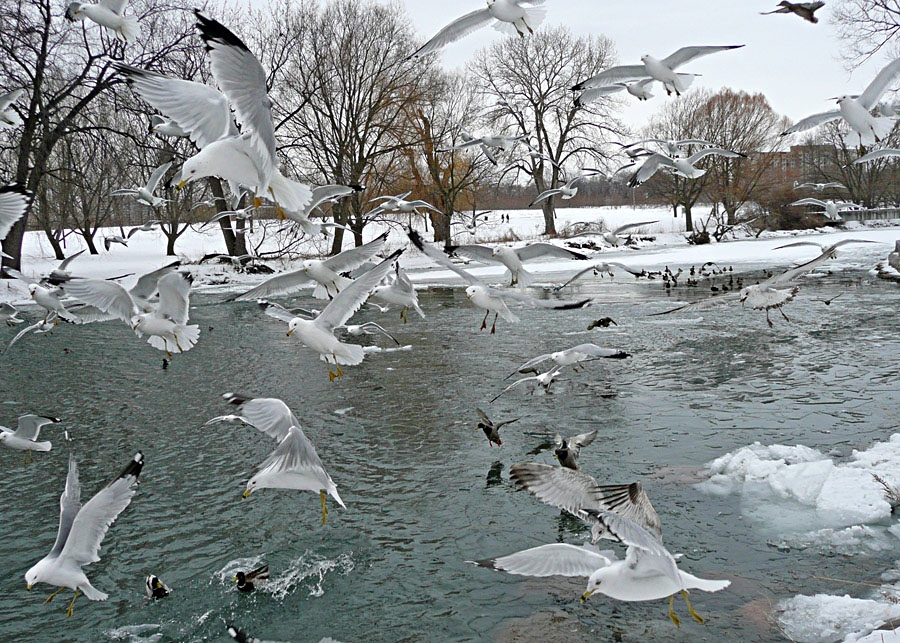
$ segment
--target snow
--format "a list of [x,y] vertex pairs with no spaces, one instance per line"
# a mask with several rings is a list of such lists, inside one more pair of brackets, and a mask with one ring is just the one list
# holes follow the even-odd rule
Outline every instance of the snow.
[[[787,269],[793,262],[809,260],[819,252],[813,246],[772,251],[786,241],[811,238],[826,245],[847,238],[861,238],[880,243],[842,247],[838,259],[828,265],[828,270],[869,269],[889,251],[900,234],[900,227],[866,227],[850,223],[847,230],[836,231],[832,229],[764,234],[760,237],[696,246],[688,245],[683,236],[684,218],[672,218],[671,210],[664,208],[600,207],[557,210],[557,229],[573,222],[602,222],[606,230],[628,222],[660,220],[637,231],[640,236],[655,236],[653,241],[639,241],[637,249],[625,247],[610,248],[597,236],[549,240],[558,244],[595,242],[603,250],[593,253],[591,261],[616,261],[631,266],[653,270],[699,265],[708,261],[734,266],[737,272],[776,266]],[[80,276],[102,278],[130,274],[138,275],[171,262],[174,258],[165,256],[165,239],[160,231],[139,232],[129,240],[128,248],[114,243],[108,253],[102,249],[102,236],[122,233],[119,228],[99,230],[95,238],[101,249],[99,255],[83,255],[72,263],[71,269]],[[492,239],[541,240],[542,216],[539,210],[510,211],[510,223],[499,223],[499,212],[490,214],[488,223],[479,227],[475,238],[466,233],[454,237],[454,243],[487,242]],[[264,279],[267,275],[248,275],[225,264],[208,263],[190,268],[195,277],[195,288],[221,290],[247,288]],[[196,262],[205,255],[225,252],[224,243],[218,225],[201,228],[193,225],[176,243],[177,256],[186,262]],[[24,238],[23,272],[28,275],[43,275],[57,265],[43,232],[29,231]],[[461,283],[453,273],[435,268],[433,262],[411,248],[401,257],[401,263],[416,283]],[[545,281],[554,275],[553,281],[590,265],[587,261],[550,260],[529,263],[529,269]],[[277,271],[290,269],[302,256],[320,256],[330,248],[330,241],[321,238],[302,243],[292,260],[280,259],[265,262]],[[259,244],[262,250],[274,250],[281,221],[256,222],[254,232],[250,233],[248,246]],[[0,284],[0,301],[27,301],[25,285],[4,279]],[[486,266],[473,262],[466,267],[477,276],[492,281],[501,281],[506,269],[501,266]],[[390,228],[388,248],[406,246],[406,238],[399,224]],[[65,252],[69,255],[85,247],[81,238],[73,234],[68,237]],[[365,229],[364,241],[369,241],[387,229],[382,225],[372,225]],[[352,235],[345,235],[345,247],[351,247]],[[136,277],[122,282],[127,287]]]
[[[837,641],[853,642],[861,640],[872,641],[881,641],[876,631],[873,638],[857,638],[861,635],[864,636],[888,620],[900,617],[900,604],[866,599],[853,598],[848,595],[840,596],[818,594],[814,596],[799,595],[781,602],[778,606],[778,622],[788,636],[799,643],[830,643]],[[885,632],[885,641],[898,640],[889,638],[891,632]]]

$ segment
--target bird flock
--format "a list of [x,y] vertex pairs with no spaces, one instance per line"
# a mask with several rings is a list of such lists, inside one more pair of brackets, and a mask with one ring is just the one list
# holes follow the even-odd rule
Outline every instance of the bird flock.
[[[198,149],[167,182],[177,188],[206,177],[219,177],[229,184],[232,208],[218,215],[249,218],[269,201],[277,216],[315,237],[337,223],[311,220],[315,208],[361,191],[363,186],[327,185],[313,188],[281,174],[265,69],[246,45],[225,26],[195,9],[197,31],[206,48],[215,87],[120,63],[114,65],[137,95],[161,114],[154,116],[149,130],[161,136],[189,138]],[[663,543],[662,523],[640,481],[602,485],[578,468],[579,453],[598,437],[593,431],[565,438],[557,434],[552,442],[559,466],[525,462],[512,466],[511,480],[541,502],[574,515],[590,530],[590,542],[583,545],[553,543],[473,562],[479,566],[520,576],[566,576],[587,578],[582,601],[597,593],[622,601],[669,600],[669,616],[677,626],[673,597],[682,596],[696,621],[704,622],[688,601],[688,590],[721,591],[730,581],[702,579],[685,572]],[[384,337],[404,349],[391,332],[375,322],[349,324],[361,307],[398,307],[403,324],[410,309],[425,319],[415,286],[398,261],[407,248],[386,250],[387,232],[365,244],[322,260],[304,260],[296,270],[280,273],[226,301],[251,301],[326,365],[330,382],[339,380],[372,351],[351,340],[366,334]],[[200,342],[200,326],[188,322],[193,276],[177,261],[140,276],[130,289],[119,278],[99,279],[77,276],[70,268],[74,254],[45,276],[30,276],[9,269],[9,274],[25,283],[32,301],[45,311],[43,318],[19,331],[6,350],[27,334],[51,332],[61,321],[75,325],[111,321],[123,323],[169,360]],[[451,244],[439,249],[411,226],[405,231],[411,247],[464,282],[466,299],[484,315],[479,329],[497,333],[497,322],[517,323],[519,309],[576,310],[591,304],[590,299],[561,299],[554,295],[584,276],[622,269],[637,277],[648,274],[615,262],[595,262],[591,256],[549,243],[531,243],[518,247]],[[69,468],[60,502],[59,532],[50,552],[24,574],[28,590],[41,582],[58,588],[46,602],[67,588],[75,592],[66,612],[71,616],[78,596],[105,601],[109,596],[93,586],[82,568],[98,561],[103,537],[133,499],[146,458],[138,450],[113,480],[82,505],[75,445],[68,438]],[[328,515],[327,498],[348,509],[297,416],[282,400],[226,393],[223,397],[234,413],[213,418],[206,424],[235,423],[250,426],[274,441],[275,447],[246,483],[243,499],[262,489],[289,489],[319,493],[323,526]],[[669,96],[685,93],[699,75],[682,70],[701,57],[739,49],[742,45],[683,47],[663,58],[642,55],[640,63],[609,68],[573,86],[579,106],[619,91],[648,101],[657,82]],[[859,96],[839,96],[836,109],[806,117],[784,132],[790,134],[843,118],[849,128],[846,143],[865,148],[888,135],[900,112],[879,101],[900,75],[900,59],[888,64]],[[441,30],[408,57],[417,60],[487,25],[515,37],[529,37],[547,16],[543,0],[488,0],[487,7],[468,13]],[[696,164],[711,154],[733,159],[744,155],[698,140],[646,139],[620,145],[636,167],[629,184],[638,185],[662,170],[693,180],[706,172]],[[822,248],[818,257],[754,284],[655,314],[659,315],[737,302],[756,310],[780,312],[798,294],[799,278],[833,258],[841,245],[868,241],[847,239]],[[547,392],[564,369],[583,370],[591,361],[628,359],[626,351],[585,342],[527,359],[509,377],[521,375],[490,401],[519,388]],[[126,14],[127,0],[102,0],[99,4],[69,3],[64,15],[69,21],[88,20],[114,33],[125,44],[141,39],[139,20]],[[51,442],[39,440],[41,430],[61,422],[55,417],[24,414],[15,431],[0,427],[0,444],[34,461],[33,452],[51,452]],[[538,297],[525,289],[535,282],[525,263],[548,258],[589,263],[558,287]],[[17,185],[0,186],[0,241],[29,208],[34,195]],[[442,151],[477,149],[496,165],[496,151],[511,151],[528,136],[474,135],[462,130],[459,142]],[[156,192],[173,165],[169,161],[154,169],[145,185],[113,191],[112,196],[131,197],[152,210],[166,203]],[[437,208],[406,194],[376,197],[374,212],[416,213]],[[506,286],[488,285],[452,258],[505,266]],[[574,198],[580,182],[598,171],[588,169],[535,197],[532,206],[550,197]],[[311,285],[322,310],[290,309],[269,300],[294,295]],[[495,422],[479,407],[476,422],[491,447],[502,445],[500,430],[521,418]],[[265,565],[235,574],[238,589],[246,593],[265,583],[269,570]],[[24,92],[20,89],[0,97],[0,127],[15,128],[21,123],[10,107]],[[814,24],[821,3],[781,3],[773,13],[793,13]],[[805,198],[791,205],[817,205],[831,218],[854,204]],[[625,234],[656,222],[628,223],[601,236],[611,246],[618,246]],[[153,574],[144,581],[148,597],[161,600],[174,591]],[[1,304],[0,319],[10,326],[25,323],[16,307]],[[108,236],[104,242],[125,244],[135,232],[154,230],[154,219],[122,236]],[[857,164],[900,154],[900,149],[880,149],[861,155]],[[596,546],[601,539],[625,545],[624,559]],[[818,191],[844,188],[839,184],[805,184],[794,187]],[[253,205],[239,210],[236,204],[245,191],[253,195]],[[233,626],[228,630],[237,640],[253,640]],[[616,324],[605,317],[590,327]]]

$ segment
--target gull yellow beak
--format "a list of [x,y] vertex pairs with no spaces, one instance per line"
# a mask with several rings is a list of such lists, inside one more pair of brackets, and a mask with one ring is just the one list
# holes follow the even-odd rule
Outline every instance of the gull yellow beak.
[[30,591],[32,589],[33,585],[34,584],[28,584],[27,586],[27,590]]
[[590,597],[593,593],[594,593],[592,589],[591,591],[585,591],[582,596],[580,600],[580,603],[584,603],[586,599]]
[[472,297],[470,297],[472,296],[467,294],[466,297],[467,295],[467,299],[471,300]]
[[186,180],[182,180],[177,183],[175,187],[179,191],[183,189],[187,182]]
[[242,495],[242,499],[245,499],[252,493],[252,489],[248,489],[244,491]]
[[286,334],[286,336],[290,337],[293,332],[293,329],[289,330]]
[[235,576],[233,580],[233,582],[238,582],[238,580],[239,580],[237,576]]

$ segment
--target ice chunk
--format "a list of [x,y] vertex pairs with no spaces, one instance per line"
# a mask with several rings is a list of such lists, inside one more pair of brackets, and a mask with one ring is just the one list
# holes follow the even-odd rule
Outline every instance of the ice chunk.
[[883,623],[893,618],[900,617],[900,604],[889,603],[872,600],[853,598],[848,595],[840,596],[818,594],[814,596],[799,595],[778,604],[778,622],[788,636],[799,643],[829,643],[842,640],[855,640],[848,637],[855,635],[865,635]]

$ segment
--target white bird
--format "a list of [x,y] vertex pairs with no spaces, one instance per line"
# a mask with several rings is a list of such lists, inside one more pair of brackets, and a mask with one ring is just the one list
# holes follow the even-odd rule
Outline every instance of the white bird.
[[676,73],[676,69],[700,57],[719,52],[743,47],[743,45],[732,45],[730,46],[695,46],[683,47],[667,57],[660,60],[648,55],[641,56],[642,64],[612,67],[576,85],[572,90],[577,91],[618,83],[648,78],[658,81],[663,85],[667,93],[679,95],[688,89],[695,78],[695,74]]
[[161,136],[165,136],[177,138],[185,138],[189,136],[189,133],[183,129],[173,120],[167,119],[160,115],[152,115],[151,122],[148,130]]
[[[656,221],[628,223],[618,227],[611,231],[606,232],[602,234],[603,239],[612,246],[617,247],[620,242],[620,235],[629,230],[636,229],[644,226],[653,224],[659,222],[655,220]],[[611,265],[617,265],[620,267],[627,269],[621,264],[608,264]],[[593,234],[591,233],[583,233],[586,235]]]
[[55,328],[56,317],[55,313],[50,313],[47,317],[39,320],[35,323],[24,328],[14,336],[0,356],[3,357],[12,347],[16,343],[27,334],[33,332],[36,334],[43,334],[51,331]]
[[[222,396],[228,403],[237,406],[238,415],[221,416],[208,421],[206,425],[224,421],[232,422],[236,419],[257,429],[280,443],[279,450],[293,430],[297,433],[291,440],[283,451],[289,454],[296,454],[296,459],[292,462],[281,462],[293,469],[292,481],[305,486],[280,486],[277,488],[292,488],[309,490],[320,493],[323,513],[322,523],[325,524],[327,513],[324,494],[329,494],[344,508],[343,502],[338,494],[336,486],[327,472],[313,445],[300,428],[300,422],[290,409],[282,400],[275,398],[252,398],[239,394],[227,393]],[[244,497],[249,496],[253,489],[271,486],[265,482],[272,479],[260,475],[266,467],[265,463],[258,474],[248,484]],[[286,481],[283,477],[280,482]]]
[[87,19],[115,32],[117,40],[127,43],[134,43],[141,37],[141,30],[137,16],[123,16],[128,0],[101,0],[96,4],[87,4],[75,1],[68,4],[65,15],[66,19],[72,22]]
[[874,116],[870,113],[878,103],[882,96],[900,75],[900,57],[886,65],[860,95],[845,95],[836,98],[838,109],[811,115],[802,119],[783,132],[782,136],[797,132],[804,131],[842,118],[852,130],[844,135],[845,144],[850,145],[869,146],[887,137],[893,129],[895,122],[892,118]]
[[173,164],[169,161],[156,168],[152,173],[146,185],[129,189],[120,189],[112,192],[110,196],[130,196],[135,198],[139,202],[151,207],[157,208],[165,204],[168,200],[154,195],[159,183],[163,176]]
[[562,200],[569,200],[576,196],[578,191],[577,183],[585,179],[598,173],[596,172],[584,172],[570,179],[567,183],[558,186],[557,188],[546,190],[537,196],[528,206],[532,207],[539,202],[548,198],[559,195]]
[[23,123],[18,114],[9,108],[24,94],[25,89],[18,89],[7,93],[0,94],[0,130],[5,129],[12,129],[17,127]]
[[85,248],[60,261],[56,268],[50,271],[41,281],[42,284],[57,285],[67,278],[71,276],[68,267],[73,261],[88,250]]
[[858,157],[853,163],[857,164],[868,163],[883,158],[900,156],[900,149],[890,148],[882,148]]
[[[809,182],[799,183],[795,180],[793,188],[794,190],[802,189],[812,189],[818,193],[827,189],[847,189],[846,186],[838,182],[833,182],[819,183]],[[856,163],[862,162],[858,158],[855,162]],[[898,150],[896,155],[900,155],[900,150]]]
[[344,326],[344,329],[351,335],[356,337],[366,335],[382,334],[394,342],[398,346],[400,346],[400,342],[392,335],[381,326],[375,322],[371,321],[353,325],[349,324]]
[[507,392],[524,384],[533,381],[535,385],[531,392],[532,396],[539,388],[543,388],[545,393],[549,392],[551,386],[563,367],[561,366],[555,366],[546,372],[523,378],[517,380],[507,387],[493,398],[489,401],[492,403]]
[[57,418],[27,414],[19,417],[16,432],[0,425],[0,445],[17,450],[26,451],[32,462],[34,461],[32,451],[47,452],[51,450],[52,444],[48,441],[38,441],[40,429],[45,426],[60,422]]
[[568,286],[583,276],[590,272],[601,277],[604,273],[609,274],[612,279],[613,276],[612,267],[616,267],[621,269],[636,277],[641,277],[646,273],[642,270],[637,270],[633,268],[617,262],[600,262],[581,270],[563,284],[554,288],[557,291],[561,290]]
[[839,211],[855,208],[863,207],[850,202],[837,202],[830,200],[824,201],[813,198],[804,198],[797,201],[790,203],[789,206],[813,205],[821,208],[824,210],[823,214],[828,218],[832,220],[840,220]]
[[683,147],[695,145],[702,145],[711,148],[715,147],[714,143],[701,139],[694,138],[680,139],[672,139],[649,138],[633,142],[623,148],[630,149],[649,143],[654,143],[664,148],[666,155],[672,158],[679,158],[684,156],[684,152]]
[[574,260],[587,260],[588,256],[556,245],[545,243],[532,243],[520,248],[513,248],[506,246],[497,246],[493,248],[480,245],[452,245],[446,246],[445,251],[450,254],[458,254],[483,263],[504,265],[507,269],[510,276],[510,285],[529,286],[534,280],[534,275],[525,269],[523,262],[544,257],[569,259]]
[[362,192],[365,187],[358,185],[349,186],[334,184],[313,187],[311,200],[304,212],[308,218],[311,215],[313,210],[326,203],[332,203],[358,192]]
[[452,263],[446,255],[435,247],[425,244],[418,232],[410,229],[407,233],[412,243],[423,253],[441,266],[457,274],[467,283],[466,296],[472,304],[487,311],[481,325],[481,330],[486,329],[486,321],[490,312],[495,312],[495,317],[491,329],[491,334],[495,334],[495,327],[498,316],[511,323],[516,323],[520,320],[508,308],[506,300],[514,301],[538,308],[547,308],[561,310],[581,308],[590,303],[589,299],[575,302],[549,299],[544,300],[535,298],[523,293],[512,291],[500,290],[490,287],[466,271]]
[[[313,195],[307,186],[287,179],[279,172],[271,104],[266,89],[266,74],[258,60],[240,39],[221,24],[194,11],[198,20],[197,27],[208,51],[213,75],[222,92],[203,84],[172,78],[127,65],[117,64],[116,69],[125,76],[132,87],[143,99],[187,132],[201,150],[184,163],[172,183],[181,189],[188,182],[209,176],[218,176],[229,182],[232,194],[239,194],[239,185],[252,186],[256,194],[255,205],[261,205],[260,198],[268,198],[275,202],[279,216],[285,218],[284,212],[303,212]],[[231,107],[243,129],[239,132],[231,116]]]
[[825,248],[819,256],[809,261],[772,276],[758,284],[747,286],[736,292],[730,292],[682,305],[670,310],[650,314],[650,316],[662,315],[689,309],[705,309],[724,303],[740,301],[742,305],[758,310],[765,310],[768,326],[773,326],[768,313],[773,309],[778,310],[786,320],[790,322],[781,307],[793,300],[799,290],[798,278],[810,272],[836,256],[838,247],[852,243],[875,243],[869,240],[853,239],[843,239]]
[[313,283],[317,284],[312,295],[318,299],[331,299],[354,281],[342,275],[361,266],[381,252],[389,234],[384,233],[373,240],[361,246],[345,250],[325,260],[304,260],[298,270],[279,274],[265,281],[253,288],[236,296],[231,300],[238,301],[254,300],[292,294]]
[[374,213],[398,211],[402,213],[413,213],[418,214],[419,208],[427,209],[441,214],[441,211],[432,205],[423,200],[418,200],[408,201],[404,198],[411,193],[411,191],[398,196],[380,196],[370,200],[370,202],[381,201],[380,205],[372,212]]
[[127,241],[123,236],[119,235],[108,235],[104,237],[104,244],[106,251],[109,251],[113,243],[114,244],[120,244],[126,247],[128,246]]
[[669,616],[677,626],[680,622],[673,609],[674,595],[681,592],[692,616],[700,623],[704,620],[691,607],[685,590],[694,589],[711,592],[728,588],[730,581],[701,579],[678,569],[676,560],[662,543],[661,522],[640,483],[621,485],[600,485],[589,475],[566,468],[533,463],[518,463],[511,468],[510,478],[544,503],[571,513],[591,527],[592,544],[603,538],[627,545],[625,560],[616,560],[612,552],[600,552],[591,546],[579,547],[561,544],[546,545],[503,557],[476,562],[481,566],[527,576],[588,576],[587,588],[582,597],[582,602],[596,592],[624,601],[646,601],[670,597]]
[[[335,485],[325,470],[313,446],[300,429],[299,422],[287,428],[285,436],[273,452],[260,466],[259,470],[247,483],[243,498],[247,498],[255,489],[269,488],[305,490],[319,493],[323,512],[322,524],[325,524],[327,515],[326,500],[326,491],[342,508],[346,507],[339,495]],[[292,420],[297,420],[285,405],[285,407]]]
[[406,273],[397,264],[394,277],[389,283],[377,286],[372,292],[372,297],[386,303],[402,306],[400,315],[405,324],[407,321],[407,312],[409,308],[413,309],[425,320],[425,315],[418,303],[418,298],[416,290]]
[[554,455],[562,467],[574,470],[578,469],[577,461],[580,454],[581,448],[589,446],[596,438],[599,431],[595,430],[587,433],[579,434],[565,440],[558,432],[554,436]]
[[556,366],[574,366],[584,361],[591,361],[597,359],[626,359],[631,355],[622,350],[600,347],[592,343],[583,343],[570,348],[540,355],[527,361],[513,371],[507,378],[517,373],[523,373],[548,360],[552,360]]
[[43,286],[32,279],[13,269],[7,269],[7,273],[17,279],[24,282],[28,287],[29,294],[36,303],[47,311],[45,316],[44,321],[49,321],[51,316],[57,316],[62,319],[69,322],[77,322],[76,318],[67,310],[60,297],[65,293],[58,287],[48,288]]
[[470,148],[476,146],[480,146],[482,151],[491,163],[496,166],[498,162],[492,150],[511,151],[518,142],[527,142],[529,136],[525,135],[516,136],[500,135],[488,135],[480,137],[475,137],[463,129],[460,134],[462,142],[456,144],[451,147],[437,150],[439,152],[447,152]]
[[627,83],[624,82],[585,89],[575,100],[575,104],[580,107],[595,101],[601,98],[624,90],[629,94],[635,97],[640,101],[647,101],[655,95],[649,91],[654,81],[653,77],[635,82]]
[[0,187],[0,241],[3,241],[17,221],[28,211],[33,199],[33,193],[15,184],[11,184]]
[[[362,362],[366,353],[362,346],[342,342],[334,336],[334,331],[345,324],[350,318],[366,301],[374,289],[393,268],[393,264],[404,250],[399,249],[371,270],[365,273],[339,292],[325,308],[313,319],[304,319],[296,316],[282,308],[265,301],[259,301],[267,314],[288,324],[289,328],[287,335],[296,334],[301,343],[318,354],[328,367],[330,381],[344,376],[340,365],[356,365]],[[336,368],[336,373],[331,370],[332,363]]]
[[158,305],[147,312],[142,299],[136,300],[129,291],[114,281],[94,279],[72,278],[65,282],[62,287],[67,294],[128,324],[139,338],[148,337],[147,342],[156,349],[166,352],[167,356],[188,351],[197,343],[200,333],[199,325],[187,325],[189,314],[189,299],[193,276],[187,272],[169,272],[156,281],[159,298]]
[[[137,309],[144,313],[152,312],[158,306],[158,299],[154,297],[158,292],[158,283],[161,278],[175,271],[180,265],[181,261],[175,261],[160,268],[144,274],[140,276],[132,287],[127,291]],[[121,318],[94,306],[81,302],[68,305],[67,308],[72,315],[76,317],[79,324],[84,324],[109,321]],[[60,284],[64,290],[67,283],[71,281],[71,274],[62,275],[58,267],[55,283]]]
[[44,583],[60,587],[44,602],[49,602],[65,588],[73,589],[75,593],[66,616],[72,616],[75,601],[81,592],[91,601],[105,601],[109,595],[94,588],[81,567],[100,561],[99,552],[102,541],[111,525],[130,503],[136,491],[137,482],[144,463],[143,455],[138,452],[116,479],[109,484],[82,506],[80,500],[80,488],[77,465],[73,453],[69,458],[69,468],[65,489],[60,498],[60,517],[58,533],[51,552],[27,571],[25,575],[28,591],[37,583]]
[[492,26],[496,30],[506,34],[524,36],[540,26],[545,18],[546,10],[543,6],[545,0],[488,0],[486,9],[477,10],[467,14],[450,23],[408,57],[408,59],[420,57],[435,51],[495,21]]
[[24,321],[18,317],[19,311],[13,306],[6,302],[0,303],[0,322],[5,322],[7,326],[11,327],[17,324],[25,323]]
[[697,179],[706,174],[707,170],[694,166],[697,162],[710,155],[716,155],[728,158],[748,158],[745,154],[719,148],[705,148],[686,158],[673,158],[661,153],[655,153],[649,156],[631,178],[628,183],[629,187],[635,187],[650,179],[660,168],[666,168],[676,175],[691,179]]
[[139,232],[151,232],[155,230],[155,227],[161,223],[160,220],[152,220],[144,223],[131,229],[126,236],[126,240],[130,238]]

